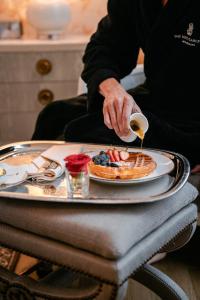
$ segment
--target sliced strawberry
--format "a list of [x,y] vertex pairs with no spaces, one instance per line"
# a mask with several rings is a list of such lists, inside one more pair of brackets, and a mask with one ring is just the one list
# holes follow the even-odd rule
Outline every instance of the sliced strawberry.
[[129,157],[129,153],[126,151],[120,151],[119,155],[120,155],[121,160],[126,161]]
[[113,149],[113,155],[116,162],[119,162],[121,159],[119,153],[119,151],[115,149],[114,151]]
[[107,152],[108,156],[109,154],[110,160],[111,162],[115,162],[115,158],[114,157],[113,152],[110,148]]

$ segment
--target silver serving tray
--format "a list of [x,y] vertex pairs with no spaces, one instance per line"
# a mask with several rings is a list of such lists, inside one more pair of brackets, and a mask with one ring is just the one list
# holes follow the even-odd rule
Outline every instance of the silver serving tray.
[[[90,196],[84,199],[76,198],[69,198],[67,195],[66,183],[64,175],[53,182],[40,184],[28,182],[28,181],[16,186],[10,187],[5,190],[0,191],[0,197],[3,198],[19,199],[23,200],[56,202],[69,203],[103,204],[126,204],[147,203],[161,200],[171,196],[183,187],[185,183],[186,183],[190,173],[190,168],[188,160],[183,156],[177,153],[155,149],[147,149],[145,150],[155,151],[170,158],[173,162],[175,167],[172,172],[152,181],[126,185],[116,185],[102,183],[91,180],[90,183]],[[53,145],[61,145],[65,142],[55,141],[35,141],[25,142],[27,141],[10,144],[0,147],[0,161],[12,158],[19,158],[28,157],[42,152]],[[80,144],[85,151],[96,151],[100,149],[110,148],[111,146],[86,144]],[[140,148],[131,147],[129,148],[140,152]]]

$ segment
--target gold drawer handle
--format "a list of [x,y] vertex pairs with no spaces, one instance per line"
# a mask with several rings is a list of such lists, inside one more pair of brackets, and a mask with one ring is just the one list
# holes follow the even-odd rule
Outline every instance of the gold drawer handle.
[[46,75],[50,73],[52,69],[52,63],[47,59],[42,59],[38,61],[36,65],[36,69],[39,74],[42,75]]
[[43,90],[39,92],[38,96],[38,100],[40,103],[41,104],[45,106],[46,105],[50,104],[54,99],[54,95],[52,91],[48,90]]

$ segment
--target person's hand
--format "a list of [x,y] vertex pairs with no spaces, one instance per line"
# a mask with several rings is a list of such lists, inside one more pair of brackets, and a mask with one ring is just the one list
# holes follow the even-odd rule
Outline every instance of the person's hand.
[[192,174],[200,173],[200,164],[199,164],[195,166],[191,171]]
[[104,122],[106,126],[110,129],[114,129],[118,136],[124,136],[128,134],[129,130],[129,118],[132,113],[137,112],[141,112],[139,107],[134,100],[132,96],[128,94],[122,86],[117,80],[113,78],[109,78],[102,82],[99,86],[99,90],[101,94],[105,97],[103,107]]

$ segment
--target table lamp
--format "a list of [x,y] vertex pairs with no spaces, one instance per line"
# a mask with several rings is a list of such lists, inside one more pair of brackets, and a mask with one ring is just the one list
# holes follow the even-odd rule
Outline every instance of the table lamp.
[[68,2],[65,0],[31,0],[27,6],[26,13],[28,22],[36,29],[38,38],[41,39],[56,39],[60,38],[66,26],[69,22],[70,18],[70,8]]

